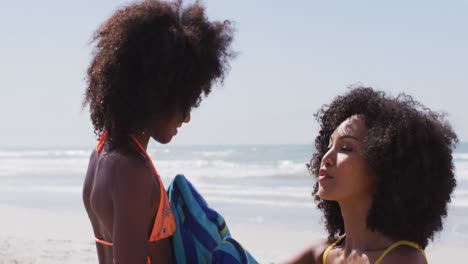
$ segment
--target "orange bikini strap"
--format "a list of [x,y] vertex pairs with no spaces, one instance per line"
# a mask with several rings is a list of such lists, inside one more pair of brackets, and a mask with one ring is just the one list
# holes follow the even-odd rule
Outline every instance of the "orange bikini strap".
[[[147,153],[145,149],[136,137],[132,135],[130,135],[130,136],[135,143],[136,143],[139,148],[150,162],[156,175],[159,175],[151,159]],[[106,141],[108,136],[106,132],[103,132],[97,139],[99,142],[96,148],[96,152],[101,152],[104,147]]]
[[97,139],[99,142],[96,148],[96,152],[101,152],[104,146],[107,139],[107,133],[105,132],[103,132]]
[[[133,140],[138,146],[141,151],[142,151],[145,156],[149,161],[151,164],[156,175],[160,175],[157,172],[157,171],[153,163],[152,164],[152,160],[147,153],[147,151],[145,149],[136,137],[132,135],[129,136],[133,139]],[[158,179],[160,178],[158,177],[157,177]]]
[[[96,242],[101,244],[109,246],[113,246],[113,244],[109,242],[95,238]],[[151,264],[151,260],[149,256],[147,256],[147,264]],[[115,263],[115,260],[113,260],[113,263]]]
[[97,238],[95,238],[95,241],[98,243],[109,246],[113,246],[114,245],[110,242],[105,241]]

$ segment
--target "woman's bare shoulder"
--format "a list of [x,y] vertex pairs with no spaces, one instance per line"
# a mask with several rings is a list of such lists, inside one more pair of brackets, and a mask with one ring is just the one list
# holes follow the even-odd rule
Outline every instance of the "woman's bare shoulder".
[[[101,169],[105,169],[105,172],[110,172],[114,175],[116,174],[120,175],[133,174],[131,175],[140,174],[152,174],[152,169],[150,164],[146,158],[140,153],[136,152],[122,151],[114,151],[103,154],[99,157]],[[111,176],[114,178],[117,176]]]
[[97,158],[99,159],[98,166],[94,172],[99,175],[99,189],[115,197],[124,195],[130,195],[130,197],[140,194],[142,190],[151,191],[148,188],[154,179],[153,171],[151,165],[146,158],[138,153],[115,151],[100,153]]
[[399,263],[402,264],[427,264],[425,256],[417,249],[411,247],[403,246],[399,246],[393,250],[387,255],[383,258],[381,264]]
[[321,264],[322,260],[322,255],[325,250],[330,244],[327,239],[322,239],[318,241],[317,241],[311,245],[289,260],[282,263],[285,264]]

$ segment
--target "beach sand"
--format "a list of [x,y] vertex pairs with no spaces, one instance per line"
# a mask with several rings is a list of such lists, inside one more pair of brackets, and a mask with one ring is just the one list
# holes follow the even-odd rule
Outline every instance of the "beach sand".
[[[97,263],[97,257],[91,227],[84,211],[55,211],[21,208],[0,205],[2,229],[0,236],[0,264],[21,263],[49,264],[68,263],[78,264]],[[309,244],[324,235],[314,231],[309,231],[294,223],[276,225],[270,224],[265,224],[261,221],[245,223],[228,222],[231,233],[260,263],[278,263],[289,258]],[[468,251],[466,245],[452,245],[435,240],[426,250],[430,263],[461,263],[468,258]]]

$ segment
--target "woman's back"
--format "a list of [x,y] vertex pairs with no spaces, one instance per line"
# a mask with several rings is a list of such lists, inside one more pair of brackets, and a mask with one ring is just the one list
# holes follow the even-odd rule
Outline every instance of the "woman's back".
[[[145,261],[148,256],[155,262],[157,256],[158,262],[169,263],[171,259],[171,248],[169,239],[163,239],[156,242],[148,242],[160,201],[160,186],[152,171],[151,165],[138,149],[114,150],[108,152],[106,148],[101,152],[93,151],[90,159],[83,190],[83,198],[87,213],[91,221],[95,237],[102,242],[97,245],[100,263],[113,263],[113,250],[124,259],[128,254],[135,255],[136,251]],[[114,230],[125,230],[122,232],[114,233]],[[112,243],[112,246],[106,245],[106,242]]]

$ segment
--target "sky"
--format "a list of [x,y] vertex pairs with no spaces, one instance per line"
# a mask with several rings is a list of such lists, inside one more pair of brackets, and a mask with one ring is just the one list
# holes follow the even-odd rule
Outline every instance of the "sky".
[[[433,110],[446,112],[449,120],[461,141],[468,141],[468,118],[466,112],[468,91],[468,0],[435,1],[431,0],[354,1],[276,0],[204,0],[209,19],[233,21],[236,29],[233,49],[238,53],[222,86],[218,85],[192,114],[191,122],[183,127],[170,144],[311,144],[319,128],[313,115],[322,105],[330,102],[335,96],[345,93],[349,85],[361,83],[395,96],[403,91]],[[70,1],[8,1],[0,0],[0,132],[0,148],[82,147],[95,145],[95,139],[87,108],[82,109],[81,105],[86,84],[85,73],[91,58],[90,36],[115,10],[131,1],[90,0]]]

